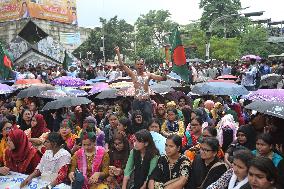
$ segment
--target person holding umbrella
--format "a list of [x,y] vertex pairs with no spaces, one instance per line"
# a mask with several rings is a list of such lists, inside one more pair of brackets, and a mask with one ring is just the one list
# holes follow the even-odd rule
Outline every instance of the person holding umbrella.
[[168,78],[164,75],[165,76],[159,76],[145,71],[144,69],[145,63],[144,59],[137,60],[135,64],[135,71],[133,71],[123,63],[121,58],[120,51],[119,47],[115,47],[115,51],[117,55],[119,63],[122,68],[132,79],[134,86],[135,90],[135,94],[133,104],[133,110],[138,110],[142,111],[143,115],[143,118],[148,124],[152,118],[152,106],[150,100],[150,93],[149,82],[151,79],[155,80],[160,81],[166,80]]

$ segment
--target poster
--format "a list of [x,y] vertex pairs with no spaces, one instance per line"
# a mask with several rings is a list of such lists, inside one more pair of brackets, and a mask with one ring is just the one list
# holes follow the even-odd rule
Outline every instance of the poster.
[[74,33],[60,32],[60,42],[63,44],[70,45],[74,45],[74,46],[82,44],[81,43],[80,33]]
[[59,22],[72,24],[74,25],[78,25],[77,16],[76,0],[0,0],[0,22],[25,18],[34,18],[46,20]]
[[[0,183],[1,189],[13,189],[20,188],[20,185],[23,180],[29,176],[27,175],[21,174],[19,173],[11,172],[9,175],[5,176],[0,176]],[[47,183],[43,181],[38,178],[36,178],[32,180],[32,181],[29,185],[23,188],[24,189],[41,189],[45,187],[48,183]],[[71,189],[71,187],[64,184],[60,184],[60,185],[53,187],[53,189]]]
[[16,20],[20,18],[20,7],[18,1],[19,0],[0,0],[0,22],[2,22],[12,20]]

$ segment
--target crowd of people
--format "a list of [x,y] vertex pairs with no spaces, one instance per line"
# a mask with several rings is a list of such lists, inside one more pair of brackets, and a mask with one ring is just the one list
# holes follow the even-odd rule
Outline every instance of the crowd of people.
[[[17,99],[14,94],[2,98],[0,104],[0,131],[1,135],[0,150],[0,175],[7,175],[11,171],[29,175],[21,184],[21,188],[28,185],[33,178],[40,177],[49,183],[45,188],[52,188],[61,183],[72,184],[72,188],[95,189],[117,189],[121,188],[146,189],[162,188],[167,189],[175,188],[202,189],[277,189],[284,188],[284,164],[283,157],[284,133],[283,120],[278,118],[245,109],[247,100],[237,99],[227,96],[212,96],[192,97],[182,96],[176,101],[152,102],[149,91],[149,83],[151,79],[158,81],[166,80],[167,76],[163,74],[155,74],[144,70],[144,59],[138,60],[135,64],[135,71],[129,68],[121,61],[119,48],[115,47],[115,51],[119,59],[120,69],[113,70],[117,74],[112,74],[114,79],[125,74],[130,76],[135,88],[135,98],[125,98],[109,101],[97,101],[89,104],[55,110],[45,111],[40,110],[44,99],[36,98]],[[253,90],[257,85],[255,79],[249,80],[249,74],[257,75],[258,69],[254,70],[255,63],[253,59],[247,65],[246,70],[236,69],[224,63],[221,73],[212,63],[206,68],[198,68],[194,72],[194,65],[190,66],[192,73],[203,72],[208,77],[215,78],[219,75],[235,74],[244,75],[241,83],[246,83],[245,87]],[[61,71],[56,68],[52,68],[44,75],[40,74],[34,69],[29,73],[49,83],[52,79],[61,75],[71,75],[75,72],[72,67],[70,72]],[[88,70],[84,77],[91,79],[100,74],[106,74],[102,67],[95,72]],[[21,69],[16,78],[21,78],[25,71]],[[269,73],[274,72],[270,67]],[[79,72],[73,75],[78,77]],[[261,67],[266,67],[264,62]]]

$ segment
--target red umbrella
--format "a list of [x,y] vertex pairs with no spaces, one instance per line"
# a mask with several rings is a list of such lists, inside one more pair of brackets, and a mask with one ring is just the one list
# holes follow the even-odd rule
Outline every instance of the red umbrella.
[[222,82],[233,83],[237,83],[233,80],[226,80],[222,79],[218,79],[216,80],[210,80],[207,82]]
[[237,80],[238,78],[238,77],[231,75],[225,75],[217,77],[218,81],[220,79],[227,80],[225,79],[230,80]]
[[20,84],[24,85],[29,84],[41,84],[41,81],[38,79],[19,79],[21,80],[17,80],[15,84]]

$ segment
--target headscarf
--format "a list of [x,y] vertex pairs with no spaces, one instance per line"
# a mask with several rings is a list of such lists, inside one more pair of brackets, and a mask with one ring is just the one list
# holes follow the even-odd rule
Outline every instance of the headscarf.
[[209,100],[205,101],[204,105],[207,110],[210,111],[214,108],[214,102],[212,100]]
[[253,138],[254,133],[252,128],[250,126],[246,125],[242,126],[240,126],[237,132],[237,134],[240,132],[244,134],[245,135],[247,140],[245,144],[243,144],[243,146],[251,150],[254,150],[255,148],[255,139],[254,141],[255,135]]
[[46,120],[45,122],[44,118],[42,114],[37,114],[33,117],[36,119],[37,123],[37,125],[36,126],[31,128],[31,138],[39,138],[43,133],[50,132],[50,131],[47,127]]
[[201,98],[197,98],[199,99],[195,99],[193,102],[193,109],[195,109],[199,107],[199,104],[201,100]]
[[12,171],[20,172],[21,173],[25,173],[28,166],[29,166],[30,162],[36,153],[37,151],[32,145],[29,141],[27,136],[26,135],[23,130],[18,129],[14,129],[16,130],[11,130],[11,131],[8,136],[14,144],[15,148],[14,150],[7,149],[5,153],[6,159],[6,166]]
[[220,146],[223,146],[224,141],[223,140],[223,130],[224,128],[228,128],[232,130],[233,132],[233,141],[237,140],[236,139],[236,136],[238,128],[238,125],[234,120],[233,116],[230,114],[228,114],[224,116],[218,124],[217,127],[218,135],[217,137],[219,141]]

